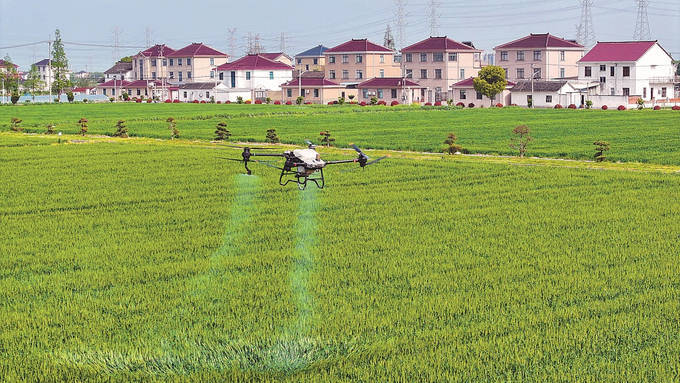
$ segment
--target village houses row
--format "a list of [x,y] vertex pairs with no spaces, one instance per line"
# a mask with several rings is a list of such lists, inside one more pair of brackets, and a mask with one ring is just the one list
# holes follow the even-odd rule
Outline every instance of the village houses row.
[[484,105],[495,103],[543,107],[585,105],[589,99],[595,105],[628,105],[640,98],[648,102],[677,102],[675,68],[671,56],[655,41],[599,42],[589,51],[575,41],[564,39],[546,33],[529,35],[495,47],[495,64],[505,70],[508,87],[492,101],[474,90],[473,80],[483,66],[492,64],[482,60],[482,52],[470,42],[459,42],[447,37],[431,37],[396,52],[366,39],[354,39],[331,48],[318,45],[291,58],[283,53],[265,53],[248,55],[232,61],[228,55],[200,43],[195,43],[178,50],[162,45],[156,45],[133,56],[131,63],[119,62],[105,72],[105,82],[97,86],[97,93],[118,99],[125,92],[131,97],[156,98],[160,100],[199,101],[273,100],[292,103],[301,95],[305,102],[323,104],[341,99],[369,102],[373,98],[389,103],[444,102]]

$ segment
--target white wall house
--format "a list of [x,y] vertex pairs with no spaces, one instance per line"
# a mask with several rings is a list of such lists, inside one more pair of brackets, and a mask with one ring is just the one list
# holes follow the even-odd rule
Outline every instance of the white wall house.
[[134,77],[133,64],[130,62],[123,62],[119,61],[110,68],[104,72],[105,77],[105,81],[114,80],[114,79],[118,80],[133,81]]
[[248,99],[251,94],[249,90],[237,91],[229,88],[222,83],[215,84],[214,82],[202,82],[200,83],[189,83],[180,85],[178,91],[178,97],[179,101],[184,102],[204,101],[207,102],[214,101],[223,103],[227,101],[236,102],[240,96],[244,101]]
[[[281,85],[292,79],[292,67],[281,62],[272,60],[260,55],[253,54],[245,56],[233,62],[224,64],[217,67],[218,79],[221,82],[228,88],[230,92],[241,94],[248,92],[249,96],[243,99],[249,99],[253,100],[266,98],[268,92],[281,92]],[[230,101],[235,101],[235,97],[228,96]]]
[[[51,86],[54,81],[54,76],[56,72],[54,67],[50,67],[50,63],[49,59],[44,59],[40,61],[33,64],[37,67],[40,77],[40,79],[45,83],[42,90],[46,91],[49,90]],[[67,70],[65,74],[65,78],[70,79],[70,71]]]
[[[606,96],[624,96],[633,99],[641,98],[648,102],[667,101],[674,98],[674,91],[675,69],[670,54],[661,47],[657,41],[635,41],[633,42],[598,42],[579,62],[579,80],[599,82],[599,86],[595,88],[598,101],[606,103]],[[615,104],[610,102],[608,106],[612,106]]]

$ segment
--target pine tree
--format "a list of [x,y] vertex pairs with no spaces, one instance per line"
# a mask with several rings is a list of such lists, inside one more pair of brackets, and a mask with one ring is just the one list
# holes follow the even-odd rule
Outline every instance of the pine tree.
[[64,48],[59,28],[55,32],[55,40],[53,44],[52,52],[51,65],[53,76],[52,90],[59,96],[63,93],[64,89],[69,88],[71,85],[70,81],[67,76],[68,68],[68,60]]
[[275,129],[268,129],[267,132],[266,137],[266,141],[269,143],[278,143],[280,140],[277,134]]
[[220,140],[225,141],[229,139],[231,135],[231,132],[227,129],[227,125],[225,122],[221,122],[217,124],[215,132],[216,136],[215,140],[218,141]]
[[112,135],[115,137],[127,138],[128,136],[128,128],[127,128],[125,120],[119,120],[116,125],[116,132]]

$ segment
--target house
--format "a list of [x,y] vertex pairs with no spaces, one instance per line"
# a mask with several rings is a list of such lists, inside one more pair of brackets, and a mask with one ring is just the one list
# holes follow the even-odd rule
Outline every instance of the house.
[[179,84],[195,82],[208,82],[215,79],[217,70],[219,66],[228,62],[228,55],[205,45],[201,43],[193,43],[168,55],[168,82],[175,84]]
[[445,101],[452,98],[450,91],[452,85],[471,76],[476,76],[481,68],[481,50],[475,49],[471,42],[461,43],[444,36],[442,37],[431,37],[402,49],[402,58],[404,70],[404,76],[408,79],[415,79],[423,86],[422,93],[419,97],[420,101],[428,102]]
[[7,67],[10,66],[12,66],[15,70],[18,69],[18,65],[12,63],[4,60],[0,59],[0,73],[3,73],[7,71]]
[[127,83],[123,88],[126,91],[130,98],[142,98],[146,99],[151,98],[158,100],[164,100],[169,98],[168,84],[160,80],[136,80]]
[[204,101],[207,102],[224,102],[228,101],[232,102],[236,102],[240,96],[244,101],[250,98],[250,91],[244,90],[240,93],[229,89],[225,84],[212,82],[195,82],[180,85],[178,91],[179,95],[178,96],[179,101],[184,102]]
[[295,56],[295,66],[296,70],[309,71],[324,71],[326,63],[324,53],[328,48],[322,45],[317,46],[300,53]]
[[[671,55],[656,41],[624,41],[622,42],[598,42],[578,63],[578,78],[582,81],[591,81],[599,84],[595,94],[601,96],[623,96],[634,99],[641,98],[646,101],[653,102],[668,101],[674,97],[675,69]],[[598,101],[607,102],[605,97],[598,97]],[[610,101],[609,106],[614,105]]]
[[[150,80],[162,79],[169,80],[168,65],[168,56],[176,51],[164,44],[158,44],[142,51],[132,57],[132,63],[133,73],[132,78],[127,79],[123,77],[123,80],[141,80],[152,79]],[[126,67],[122,66],[116,70],[123,70]],[[122,78],[117,77],[118,81]]]
[[474,77],[470,77],[466,79],[455,83],[451,85],[451,99],[454,105],[462,102],[466,106],[472,103],[476,106],[490,106],[500,103],[506,106],[511,105],[511,95],[510,91],[513,86],[515,86],[515,83],[509,81],[504,91],[499,94],[492,100],[482,94],[477,92],[474,88]]
[[[50,66],[50,59],[44,59],[33,64],[37,67],[40,77],[44,84],[42,90],[46,91],[50,89],[55,79],[56,72],[55,68]],[[66,78],[70,78],[70,73],[67,69],[64,74]]]
[[[263,100],[269,97],[276,99],[280,99],[281,84],[286,82],[292,79],[292,67],[281,62],[272,60],[257,54],[250,54],[229,63],[225,63],[217,67],[218,76],[217,80],[224,83],[231,92],[241,94],[246,91],[250,94],[246,99],[256,100],[258,99]],[[234,102],[235,97],[228,96],[230,100]]]
[[71,92],[75,95],[94,95],[96,94],[96,90],[95,88],[83,87],[77,87],[71,90]]
[[[570,80],[540,81],[528,81],[519,81],[510,89],[511,95],[511,103],[517,105],[526,107],[530,105],[539,108],[554,108],[557,104],[565,108],[572,104],[578,107],[584,107],[588,94],[596,85],[588,82],[584,83],[578,81]],[[620,101],[619,105],[626,101]]]
[[325,58],[325,78],[333,82],[338,82],[343,85],[354,87],[365,80],[377,77],[399,77],[402,75],[400,65],[394,58],[395,52],[387,48],[371,42],[366,39],[354,39],[324,51],[323,54]]
[[135,77],[133,70],[133,62],[127,62],[119,61],[110,68],[104,72],[105,77],[104,80],[107,81],[115,79],[120,80],[132,81]]
[[271,60],[280,62],[290,66],[294,65],[293,64],[293,59],[289,56],[286,54],[282,52],[277,52],[275,53],[259,53],[259,55],[267,58]]
[[356,90],[348,90],[342,85],[326,79],[322,77],[308,77],[302,76],[291,80],[281,85],[283,92],[282,101],[295,103],[299,96],[304,97],[304,102],[310,102],[316,104],[326,104],[348,96],[351,94],[356,96]]
[[574,41],[556,37],[548,33],[531,35],[494,47],[496,65],[505,69],[507,80],[518,81],[531,78],[532,72],[535,80],[546,80],[576,78],[578,74],[578,60],[582,58],[585,48]]
[[86,79],[90,77],[90,73],[86,71],[79,71],[71,74],[71,79]]
[[95,95],[102,95],[111,98],[120,99],[123,92],[126,92],[126,86],[132,82],[125,80],[112,79],[103,83],[98,84],[95,89]]
[[421,96],[421,89],[423,86],[410,80],[399,77],[387,77],[383,78],[374,78],[363,82],[358,85],[359,93],[358,101],[369,103],[374,96],[379,101],[384,101],[388,105],[395,101],[401,104],[410,104]]

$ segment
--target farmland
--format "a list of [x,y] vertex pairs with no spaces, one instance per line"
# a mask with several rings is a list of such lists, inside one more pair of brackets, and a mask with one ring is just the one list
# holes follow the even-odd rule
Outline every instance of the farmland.
[[8,130],[11,117],[21,118],[26,132],[44,132],[47,122],[54,123],[59,131],[76,134],[79,130],[77,122],[81,117],[89,118],[89,134],[112,135],[117,119],[127,120],[131,135],[166,139],[170,136],[165,120],[169,117],[175,118],[182,138],[207,140],[213,138],[216,124],[224,120],[236,141],[263,141],[266,129],[275,128],[283,142],[299,144],[305,139],[315,140],[321,130],[330,129],[340,147],[353,142],[367,148],[425,151],[439,151],[447,134],[453,131],[459,138],[459,143],[472,153],[510,155],[516,154],[508,146],[512,128],[525,123],[531,128],[534,139],[528,155],[544,157],[580,159],[591,159],[593,155],[593,141],[608,140],[612,148],[609,157],[612,161],[641,162],[680,166],[680,112],[668,110],[655,111],[547,110],[529,110],[513,108],[434,110],[417,107],[301,106],[267,105],[154,104],[81,104],[77,105],[37,105],[0,108],[0,130]]
[[[217,160],[218,156],[236,157],[239,152],[202,142],[178,140],[87,138],[81,143],[56,144],[54,137],[0,133],[0,175],[7,186],[0,189],[0,374],[8,380],[51,381],[285,380],[290,381],[672,381],[680,378],[680,236],[680,182],[677,151],[664,149],[678,141],[678,115],[665,112],[542,111],[530,116],[519,110],[414,111],[411,121],[396,123],[404,111],[326,115],[311,108],[300,114],[228,118],[236,137],[257,139],[270,124],[287,140],[298,141],[330,123],[341,144],[351,139],[377,148],[433,149],[453,125],[457,134],[481,133],[463,144],[480,152],[506,152],[507,130],[519,121],[534,120],[537,152],[589,157],[593,140],[579,123],[597,130],[597,137],[620,143],[612,157],[661,164],[597,164],[580,162],[430,155],[391,152],[392,158],[364,171],[343,173],[329,168],[327,190],[279,188],[274,169],[256,168],[256,177],[241,176],[239,164]],[[42,125],[46,118],[70,122],[87,109],[52,111],[51,107],[35,106],[16,113],[26,124]],[[211,138],[217,116],[199,120],[187,108],[178,125],[186,137]],[[131,132],[163,138],[167,131],[161,121],[147,122],[132,104],[127,115]],[[91,113],[91,132],[107,133],[118,114]],[[351,152],[326,148],[327,158],[346,158]],[[370,120],[384,127],[363,135]],[[164,119],[166,105],[150,106]],[[209,116],[217,106],[207,106],[200,115]],[[11,109],[0,108],[3,124]],[[465,123],[489,126],[485,132]]]

